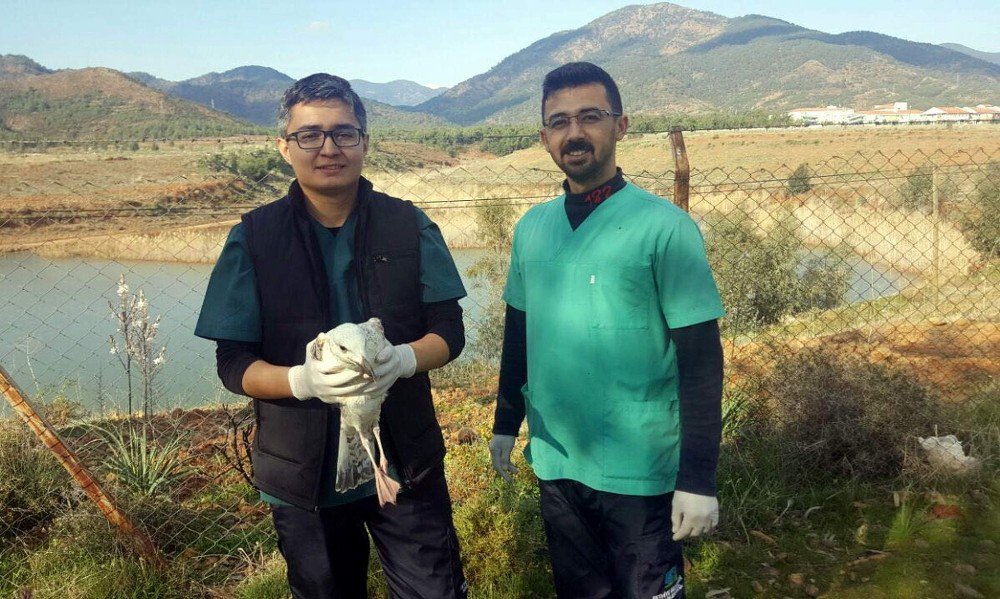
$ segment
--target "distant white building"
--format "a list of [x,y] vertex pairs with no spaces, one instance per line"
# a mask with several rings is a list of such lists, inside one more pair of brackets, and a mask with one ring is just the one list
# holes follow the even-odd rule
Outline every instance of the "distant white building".
[[927,110],[922,113],[922,120],[934,122],[970,122],[975,112],[973,111],[957,107],[952,107],[946,106],[944,107],[933,107]]
[[1000,122],[1000,107],[981,104],[974,107],[956,107],[952,106],[934,107],[927,110],[910,109],[908,102],[894,102],[875,106],[870,110],[857,110],[831,105],[826,107],[800,108],[793,109],[788,113],[792,120],[810,124],[896,124],[950,122]]
[[872,110],[877,111],[895,111],[897,112],[910,110],[907,102],[892,102],[894,103],[883,104],[874,106]]
[[856,116],[854,109],[834,106],[834,105],[824,107],[808,108],[797,108],[789,111],[789,115],[793,120],[805,122],[811,124],[838,123],[847,123],[852,121]]
[[917,110],[910,110],[907,102],[896,102],[887,104],[877,105],[871,110],[863,110],[856,112],[861,116],[863,124],[901,124],[913,122],[920,119],[919,118],[923,111]]
[[963,109],[971,112],[971,120],[981,122],[991,122],[996,121],[1000,122],[1000,107],[980,104],[974,107],[963,107]]

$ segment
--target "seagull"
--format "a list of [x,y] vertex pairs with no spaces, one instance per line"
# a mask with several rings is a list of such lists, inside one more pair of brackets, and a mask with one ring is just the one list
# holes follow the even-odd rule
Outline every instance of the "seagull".
[[[395,504],[400,485],[388,475],[388,462],[380,437],[379,421],[381,406],[388,393],[384,392],[349,396],[320,397],[324,402],[341,406],[340,435],[337,464],[336,491],[345,492],[374,479],[380,506]],[[377,317],[360,324],[345,323],[318,335],[313,346],[314,358],[322,361],[335,360],[366,378],[375,379],[373,364],[378,353],[389,342],[385,339],[383,326]],[[379,460],[375,458],[374,446],[377,446]]]

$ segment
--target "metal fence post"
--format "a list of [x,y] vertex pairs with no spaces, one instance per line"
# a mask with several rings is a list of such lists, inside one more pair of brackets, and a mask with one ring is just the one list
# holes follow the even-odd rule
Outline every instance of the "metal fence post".
[[670,136],[675,164],[673,201],[678,207],[682,208],[685,212],[689,212],[689,195],[690,169],[681,127],[676,126],[671,129]]
[[933,265],[934,305],[936,310],[940,312],[940,288],[941,284],[940,277],[940,204],[939,181],[939,169],[935,166],[932,172],[932,208],[933,230],[932,240],[933,244]]

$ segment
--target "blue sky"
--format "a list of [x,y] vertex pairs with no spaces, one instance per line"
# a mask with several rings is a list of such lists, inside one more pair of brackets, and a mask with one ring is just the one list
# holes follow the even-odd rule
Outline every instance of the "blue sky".
[[[164,79],[179,80],[249,64],[269,66],[296,78],[318,71],[381,82],[405,78],[427,85],[452,85],[489,69],[507,56],[537,40],[561,30],[574,29],[627,4],[653,3],[604,0],[450,0],[393,1],[385,0],[336,0],[242,1],[0,0],[0,54],[24,54],[52,69],[104,66],[124,71],[145,71]],[[830,33],[864,29],[926,43],[958,42],[982,51],[1000,52],[1000,15],[995,0],[967,0],[955,6],[940,0],[912,0],[905,2],[772,0],[768,1],[689,0],[679,4],[731,17],[754,13],[767,15]]]

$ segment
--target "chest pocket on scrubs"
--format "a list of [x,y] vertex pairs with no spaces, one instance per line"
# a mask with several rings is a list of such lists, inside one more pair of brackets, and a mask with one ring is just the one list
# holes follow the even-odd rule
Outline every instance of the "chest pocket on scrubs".
[[625,264],[596,264],[589,276],[591,328],[615,330],[645,329],[649,327],[649,307],[655,296],[652,274],[648,266]]

